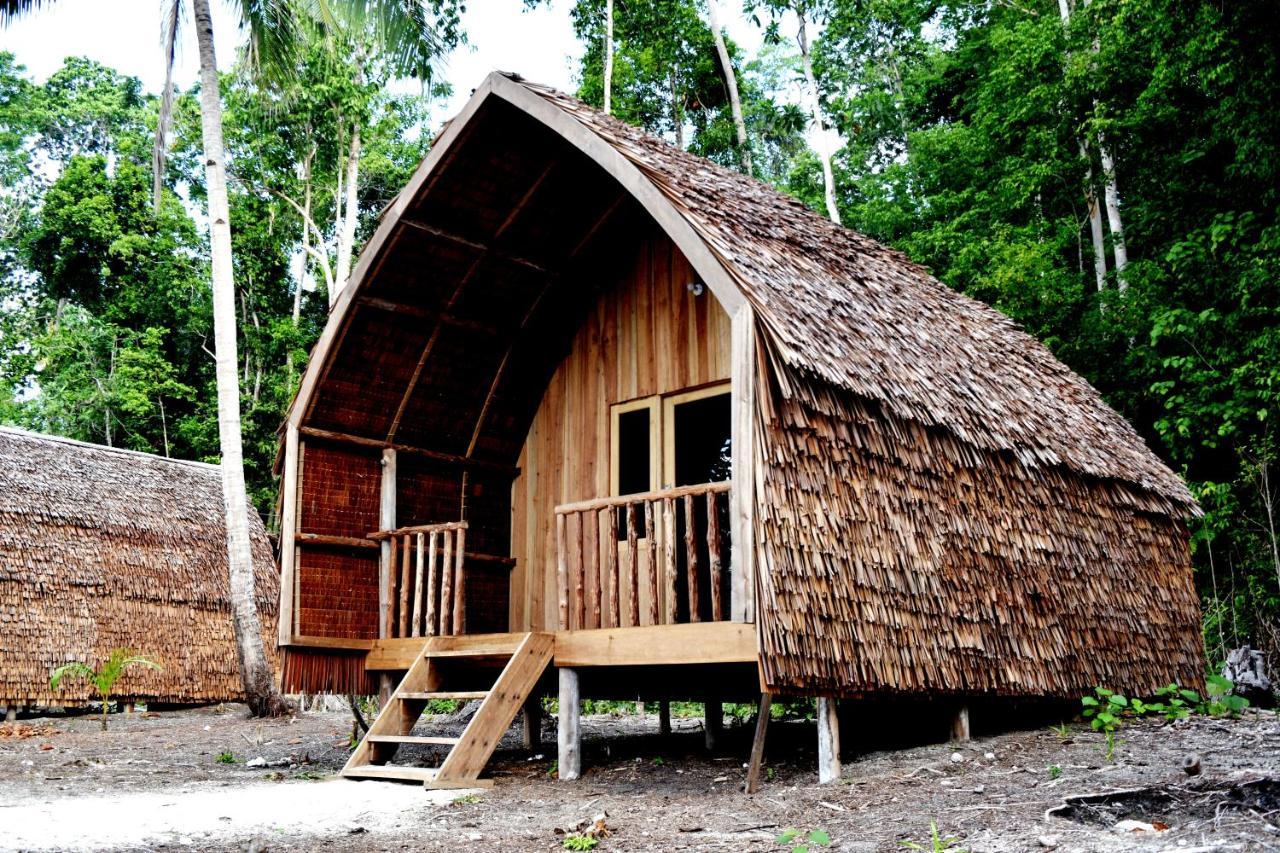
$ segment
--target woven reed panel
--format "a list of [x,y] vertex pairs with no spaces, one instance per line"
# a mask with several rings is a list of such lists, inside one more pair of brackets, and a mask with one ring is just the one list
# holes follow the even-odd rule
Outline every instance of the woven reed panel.
[[306,533],[362,537],[379,528],[379,504],[381,477],[381,455],[378,450],[357,446],[332,444],[308,439],[305,446],[300,482],[302,497],[299,530]]
[[378,637],[379,572],[378,552],[374,550],[357,552],[336,548],[309,547],[301,549],[297,565],[298,626],[300,635],[369,639]]
[[764,669],[768,683],[777,689],[845,695],[879,692],[1076,696],[1100,684],[1144,695],[1171,681],[1198,686],[1204,673],[1198,601],[1193,584],[1185,527],[1167,498],[1117,483],[1087,478],[1061,468],[1028,468],[1009,455],[978,451],[945,433],[895,418],[882,408],[810,377],[790,377],[791,399],[774,398],[776,418],[764,424],[757,523]]
[[[117,647],[125,647],[161,662],[163,671],[130,668],[116,686],[119,696],[162,702],[212,702],[243,698],[230,615],[221,481],[217,467],[107,448],[0,427],[0,651],[0,702],[84,705],[96,696],[83,680],[68,680],[56,694],[47,686],[52,668],[74,659],[97,666]],[[257,512],[250,512],[258,607],[266,637],[274,632],[279,583],[265,529]],[[268,654],[275,663],[274,644],[268,643]]]

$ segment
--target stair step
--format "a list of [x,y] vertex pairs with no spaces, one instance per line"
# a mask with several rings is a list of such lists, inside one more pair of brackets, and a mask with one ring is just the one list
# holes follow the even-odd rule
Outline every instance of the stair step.
[[514,652],[512,648],[496,647],[489,648],[455,649],[426,650],[423,655],[428,658],[460,658],[495,659],[510,658]]
[[432,691],[428,692],[402,692],[396,695],[401,700],[419,701],[440,700],[471,700],[484,699],[489,695],[489,691]]
[[454,745],[460,742],[460,738],[454,737],[401,735],[388,735],[372,734],[367,736],[368,741],[376,743],[419,744],[448,745]]
[[415,767],[392,765],[366,765],[345,768],[342,772],[343,777],[408,781],[422,783],[434,780],[438,771],[434,768]]

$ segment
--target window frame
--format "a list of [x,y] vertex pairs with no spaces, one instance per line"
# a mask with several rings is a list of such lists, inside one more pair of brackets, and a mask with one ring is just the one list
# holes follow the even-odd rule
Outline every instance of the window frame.
[[659,397],[655,395],[614,404],[610,408],[610,442],[608,451],[609,455],[610,477],[609,488],[611,496],[619,496],[620,462],[618,453],[619,447],[619,421],[620,415],[646,409],[649,411],[649,491],[657,490],[663,473],[661,469],[662,459],[658,450],[661,445],[661,431]]

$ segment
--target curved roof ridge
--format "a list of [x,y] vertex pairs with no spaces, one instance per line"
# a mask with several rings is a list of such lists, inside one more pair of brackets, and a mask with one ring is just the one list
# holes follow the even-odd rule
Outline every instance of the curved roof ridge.
[[148,452],[99,444],[30,430],[24,428],[0,424],[0,432],[20,438],[43,442],[58,443],[99,452],[135,457],[139,457],[163,463],[174,463],[215,471],[219,468],[218,464],[165,456]]
[[677,148],[557,90],[504,73],[507,78],[570,115],[633,163],[674,206],[713,252],[755,308],[784,364],[801,374],[883,403],[893,415],[948,429],[960,439],[984,450],[1010,452],[1030,467],[1059,466],[1091,476],[1128,482],[1196,512],[1196,503],[1183,481],[1158,458],[1128,421],[1106,404],[1099,392],[1005,314],[942,283],[901,252],[833,222],[768,185]]

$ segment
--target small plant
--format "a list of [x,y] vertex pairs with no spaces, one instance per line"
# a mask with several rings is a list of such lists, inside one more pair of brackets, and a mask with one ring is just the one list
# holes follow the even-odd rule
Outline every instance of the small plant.
[[221,764],[232,765],[239,762],[231,751],[223,751],[218,754],[215,759],[216,763]]
[[1071,730],[1067,724],[1064,722],[1054,726],[1050,726],[1050,731],[1054,733],[1061,741],[1069,740],[1072,736]]
[[776,769],[771,766],[765,768],[765,775],[767,781],[772,782],[776,779],[777,773]]
[[1107,761],[1113,761],[1116,743],[1115,733],[1121,725],[1123,716],[1130,706],[1129,700],[1123,695],[1102,687],[1097,687],[1093,696],[1084,696],[1081,700],[1083,707],[1083,717],[1088,720],[1093,729],[1103,733],[1105,738],[1104,755]]
[[903,840],[899,842],[901,846],[918,851],[929,851],[929,853],[968,853],[968,851],[955,846],[960,841],[956,837],[942,837],[935,821],[930,821],[930,837],[927,846],[911,840]]
[[481,797],[477,794],[466,794],[455,798],[452,802],[453,805],[472,805],[481,802]]
[[652,759],[652,765],[655,767],[660,767],[665,764],[665,760],[660,756],[657,756]]
[[1055,780],[1059,778],[1062,774],[1062,769],[1057,763],[1049,766],[1048,770],[1050,779]]
[[819,828],[810,830],[807,834],[802,834],[802,830],[792,827],[786,829],[776,837],[776,842],[781,845],[789,846],[792,853],[809,853],[810,845],[827,846],[831,844],[830,834],[826,830]]
[[562,845],[564,849],[574,851],[590,851],[599,845],[599,839],[590,835],[579,833],[572,833],[564,837],[562,841]]
[[102,703],[101,729],[107,731],[112,688],[130,665],[139,665],[161,670],[161,666],[147,658],[135,655],[129,649],[117,648],[111,652],[106,662],[99,669],[94,669],[82,662],[72,661],[59,666],[51,673],[50,688],[55,691],[66,676],[78,676],[91,681]]
[[552,778],[558,778],[558,760],[552,760],[546,774]]

